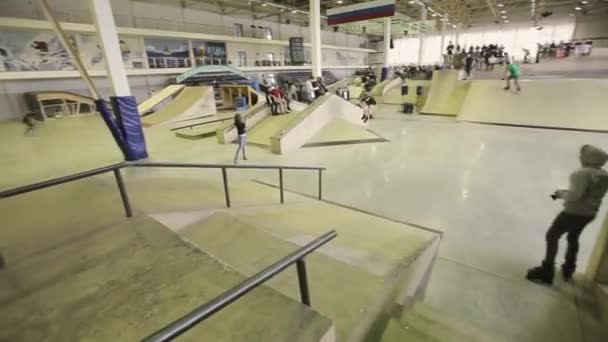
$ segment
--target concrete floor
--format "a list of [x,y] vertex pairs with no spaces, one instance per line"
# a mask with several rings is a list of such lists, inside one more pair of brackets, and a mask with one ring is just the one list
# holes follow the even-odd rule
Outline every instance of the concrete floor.
[[[554,189],[566,186],[569,173],[577,167],[577,152],[580,145],[590,143],[605,147],[605,134],[504,127],[459,123],[449,118],[410,116],[401,115],[397,106],[380,106],[377,118],[368,127],[391,142],[300,149],[288,155],[274,155],[261,148],[249,147],[248,155],[250,164],[320,165],[329,168],[324,177],[324,198],[400,220],[441,230],[445,233],[425,300],[433,308],[467,320],[512,341],[597,341],[597,323],[592,319],[593,311],[580,305],[583,296],[574,286],[558,282],[553,288],[540,287],[522,280],[526,268],[540,262],[544,252],[544,233],[550,222],[560,209],[559,203],[550,200],[549,195]],[[3,172],[0,190],[117,161],[121,158],[98,117],[83,119],[67,119],[41,124],[35,137],[23,137],[20,125],[0,124],[0,168]],[[176,138],[167,129],[151,128],[146,133],[152,160],[229,163],[234,153],[234,145],[218,145],[214,138],[192,141]],[[316,177],[310,174],[296,171],[284,174],[287,188],[300,192],[316,194]],[[587,228],[582,236],[579,266],[584,269],[605,212],[604,208],[598,219]],[[235,177],[252,178],[277,183],[276,172],[244,171],[233,172]]]

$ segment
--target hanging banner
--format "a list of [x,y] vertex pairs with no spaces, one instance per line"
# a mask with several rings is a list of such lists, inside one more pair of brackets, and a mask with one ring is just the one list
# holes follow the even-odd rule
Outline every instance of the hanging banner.
[[378,0],[376,1],[372,1],[346,6],[342,6],[330,9],[327,9],[328,25],[335,25],[353,22],[395,16],[395,0]]
[[291,61],[292,65],[303,65],[305,61],[305,56],[304,41],[302,37],[289,37],[289,49]]

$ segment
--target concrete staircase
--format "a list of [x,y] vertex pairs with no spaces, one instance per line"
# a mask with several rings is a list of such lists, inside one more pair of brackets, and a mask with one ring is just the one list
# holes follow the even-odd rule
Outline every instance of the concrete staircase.
[[[134,341],[139,340],[245,279],[243,275],[220,264],[215,259],[186,243],[168,229],[149,217],[141,216],[98,230],[40,254],[12,262],[0,274],[0,341],[64,341],[77,340],[100,341]],[[266,287],[261,287],[185,334],[181,340],[188,341],[269,341],[333,341],[333,323],[313,310]]]
[[[102,176],[64,185],[0,202],[0,216],[6,217],[13,229],[0,231],[0,241],[7,241],[9,266],[0,272],[0,340],[13,341],[57,340],[126,341],[138,340],[206,302],[332,228],[338,232],[338,238],[306,258],[313,309],[300,304],[296,268],[287,270],[182,336],[184,341],[317,341],[378,340],[391,317],[384,314],[387,310],[414,300],[424,289],[439,241],[437,234],[401,223],[291,193],[285,193],[286,205],[278,204],[278,190],[261,184],[231,178],[232,208],[225,208],[222,185],[200,170],[132,170],[123,174],[137,217],[124,220],[118,196],[109,177]],[[37,215],[29,215],[21,208],[37,208]]]

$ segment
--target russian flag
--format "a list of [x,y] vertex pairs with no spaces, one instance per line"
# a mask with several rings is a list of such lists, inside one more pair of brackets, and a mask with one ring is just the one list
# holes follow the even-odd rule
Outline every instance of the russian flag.
[[379,0],[375,1],[371,1],[347,6],[343,6],[330,9],[327,9],[328,25],[335,25],[353,22],[394,16],[395,12],[395,0]]

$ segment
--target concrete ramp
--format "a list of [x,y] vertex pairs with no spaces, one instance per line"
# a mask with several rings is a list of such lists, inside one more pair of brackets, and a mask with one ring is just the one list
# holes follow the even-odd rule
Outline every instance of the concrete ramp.
[[440,70],[434,71],[429,94],[425,104],[420,113],[424,114],[439,115],[456,116],[459,112],[467,92],[469,85],[469,81],[458,81],[458,70]]
[[138,112],[142,115],[153,110],[159,104],[175,94],[182,90],[185,86],[181,84],[173,84],[175,85],[170,85],[164,88],[147,99],[137,106]]
[[171,122],[175,120],[207,115],[216,113],[215,99],[212,87],[204,86],[202,87],[185,87],[176,98],[158,111],[142,118],[143,126],[152,126]]
[[318,147],[367,143],[387,142],[388,140],[381,137],[375,133],[359,125],[355,125],[342,119],[334,119],[326,125],[310,140],[302,147]]
[[313,136],[327,124],[334,119],[340,118],[355,125],[364,126],[361,120],[362,113],[362,109],[345,100],[338,96],[332,94],[328,94],[319,98],[300,113],[277,133],[270,138],[270,146],[273,153],[280,154],[284,154],[292,150],[299,148],[309,141]]
[[519,126],[597,131],[608,132],[608,124],[606,107],[608,90],[608,80],[596,79],[556,79],[551,80],[538,80],[521,82],[522,91],[518,93],[504,90],[504,81],[473,81],[461,109],[458,119],[462,121],[488,123]]

